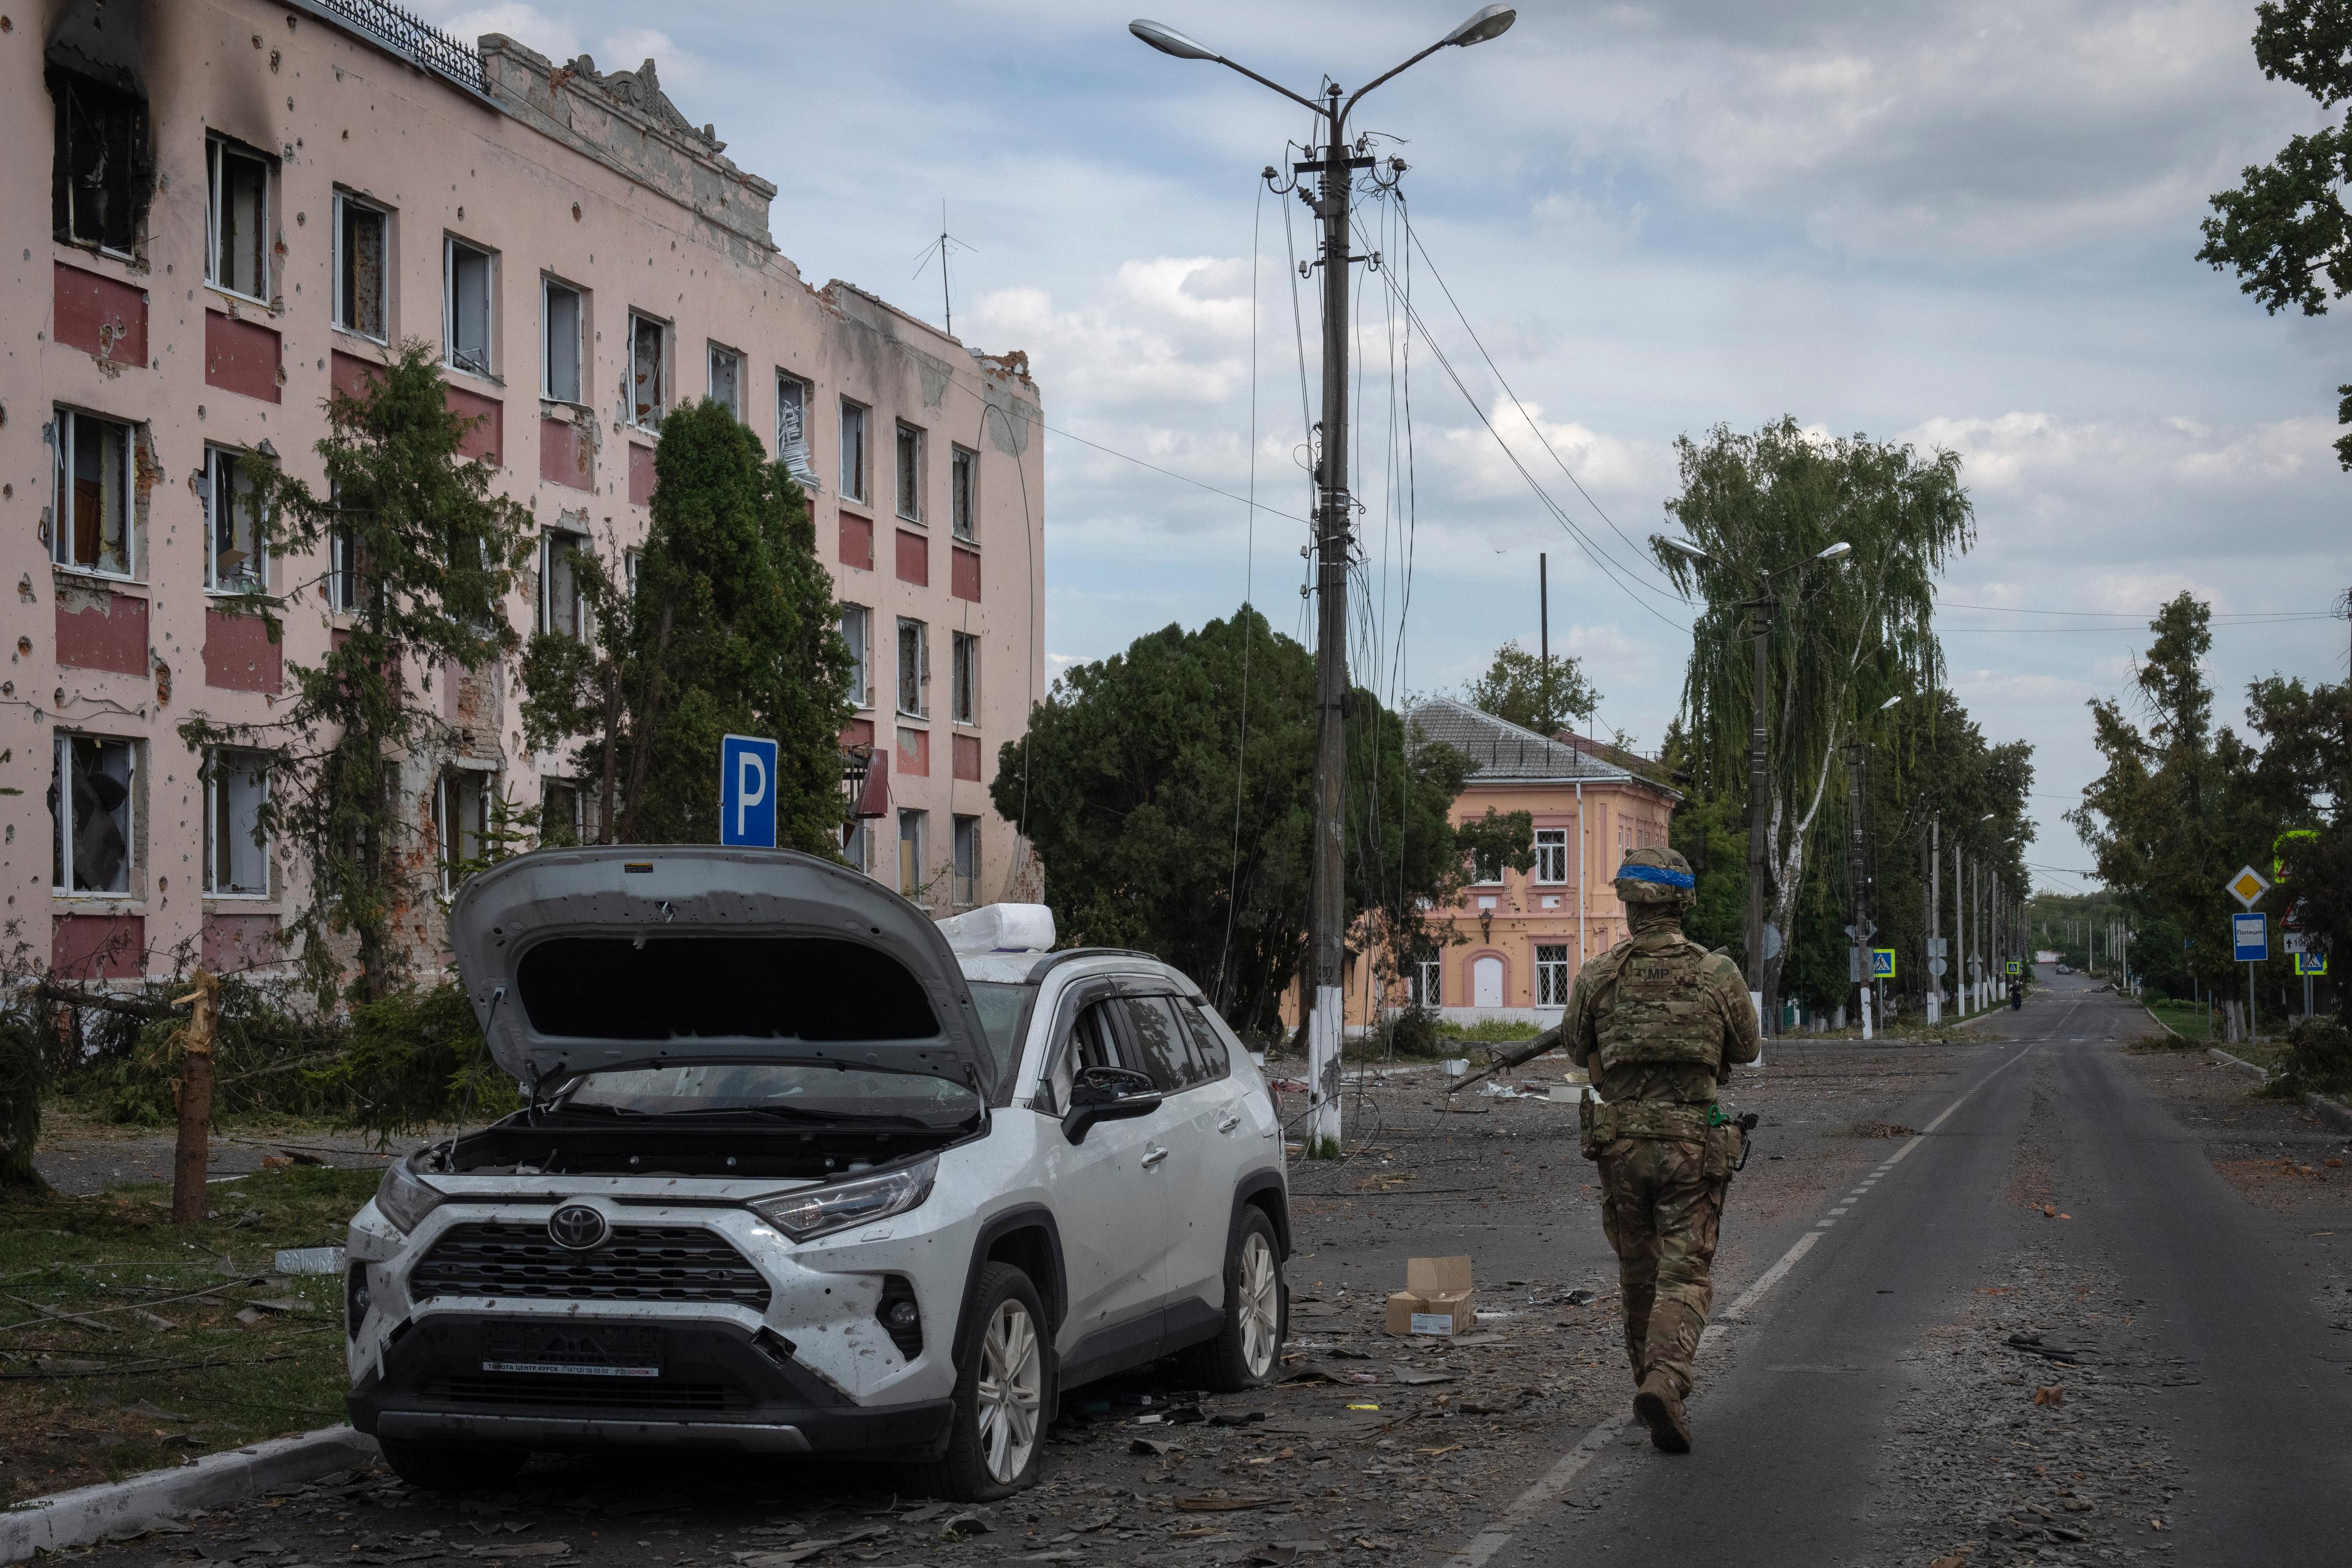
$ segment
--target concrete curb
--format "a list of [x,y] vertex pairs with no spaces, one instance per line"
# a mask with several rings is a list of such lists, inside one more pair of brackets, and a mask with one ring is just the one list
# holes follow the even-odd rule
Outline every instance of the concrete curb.
[[2143,1002],[2141,1005],[2144,1011],[2157,1026],[2176,1039],[2185,1040],[2187,1038],[2158,1016]]
[[124,1479],[30,1500],[0,1513],[0,1564],[23,1562],[40,1552],[90,1544],[113,1536],[132,1536],[160,1521],[198,1509],[211,1509],[251,1498],[271,1489],[374,1461],[379,1452],[376,1441],[343,1425],[205,1457],[179,1468],[148,1472]]
[[2268,1069],[2238,1058],[2218,1047],[2207,1047],[2209,1058],[2231,1069],[2250,1076],[2261,1081],[2267,1081],[2269,1075]]
[[2320,1117],[2322,1121],[2347,1133],[2352,1133],[2352,1108],[2318,1093],[2306,1093],[2305,1097],[2305,1107]]

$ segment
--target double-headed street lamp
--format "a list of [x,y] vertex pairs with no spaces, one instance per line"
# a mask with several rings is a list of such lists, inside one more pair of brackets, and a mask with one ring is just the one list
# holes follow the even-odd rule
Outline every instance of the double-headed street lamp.
[[[1750,610],[1753,663],[1749,776],[1751,806],[1748,856],[1749,880],[1746,952],[1753,1001],[1764,1033],[1775,1033],[1774,1021],[1766,1016],[1763,977],[1767,956],[1765,945],[1764,889],[1768,861],[1768,730],[1769,638],[1773,604],[1772,578],[1813,563],[1837,561],[1852,552],[1851,543],[1840,541],[1797,563],[1777,569],[1758,569],[1758,595],[1745,605]],[[1654,541],[1695,561],[1718,566],[1727,565],[1690,540],[1654,534]]]
[[[1324,103],[1297,93],[1157,22],[1137,19],[1129,28],[1143,43],[1175,58],[1219,63],[1308,109],[1323,121],[1324,145],[1294,165],[1294,174],[1318,175],[1320,184],[1310,204],[1322,227],[1318,265],[1323,272],[1322,440],[1313,468],[1317,485],[1318,731],[1309,920],[1312,994],[1308,1024],[1309,1150],[1333,1152],[1341,1131],[1339,1110],[1344,945],[1343,829],[1346,752],[1342,708],[1347,693],[1347,578],[1352,533],[1349,486],[1348,376],[1349,266],[1367,258],[1349,252],[1352,184],[1356,171],[1371,169],[1375,160],[1352,150],[1346,140],[1348,118],[1365,94],[1440,49],[1485,42],[1508,30],[1517,16],[1513,7],[1489,4],[1429,47],[1348,95],[1334,82],[1323,89]],[[1402,163],[1391,161],[1391,176],[1402,174]]]

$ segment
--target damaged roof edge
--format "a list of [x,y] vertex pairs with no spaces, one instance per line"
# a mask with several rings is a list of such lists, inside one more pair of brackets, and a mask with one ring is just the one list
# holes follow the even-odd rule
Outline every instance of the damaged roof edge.
[[885,300],[868,289],[845,279],[833,279],[818,292],[848,318],[888,336],[895,335],[895,323],[908,323],[942,344],[961,349],[983,369],[1001,377],[1017,378],[1034,392],[1026,352],[1019,349],[992,354],[972,347],[945,329]]

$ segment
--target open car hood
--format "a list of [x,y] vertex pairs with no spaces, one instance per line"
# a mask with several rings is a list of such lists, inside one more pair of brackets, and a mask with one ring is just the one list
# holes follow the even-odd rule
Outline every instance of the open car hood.
[[914,905],[857,871],[798,851],[698,846],[601,847],[532,851],[469,877],[449,912],[453,952],[494,1060],[519,1080],[551,1084],[574,1073],[626,1063],[715,1058],[788,1060],[922,1072],[966,1085],[984,1099],[992,1092],[994,1062],[957,960],[939,928]]

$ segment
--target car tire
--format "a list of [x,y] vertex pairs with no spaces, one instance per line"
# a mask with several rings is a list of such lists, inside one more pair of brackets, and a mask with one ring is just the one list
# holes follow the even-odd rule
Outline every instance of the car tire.
[[948,1441],[942,1457],[922,1467],[919,1480],[930,1494],[964,1502],[994,1501],[1028,1488],[1035,1481],[1045,1438],[1045,1424],[1053,1406],[1056,1373],[1048,1321],[1036,1289],[1024,1270],[999,1261],[982,1266],[969,1297],[971,1331],[959,1361]]
[[1188,1380],[1215,1393],[1234,1393],[1266,1385],[1276,1373],[1286,1332],[1287,1291],[1283,1279],[1280,1247],[1272,1222],[1262,1209],[1247,1204],[1241,1209],[1229,1247],[1224,1270],[1225,1301],[1218,1334],[1187,1352]]
[[505,1446],[444,1444],[383,1437],[379,1444],[385,1463],[403,1481],[418,1489],[456,1492],[484,1489],[506,1484],[522,1470],[531,1456],[528,1449]]

